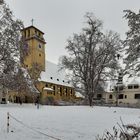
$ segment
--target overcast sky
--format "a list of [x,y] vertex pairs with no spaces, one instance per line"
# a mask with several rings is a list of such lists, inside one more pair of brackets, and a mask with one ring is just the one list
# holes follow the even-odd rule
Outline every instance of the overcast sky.
[[84,16],[86,12],[93,12],[96,17],[103,21],[105,30],[110,30],[110,29],[119,33],[123,39],[124,35],[127,30],[127,23],[123,17],[124,15],[123,10],[126,9],[130,9],[136,12],[140,9],[140,0],[6,0],[10,7],[14,13],[15,16],[20,19],[24,22],[25,27],[31,25],[31,21],[32,17],[35,21],[34,20],[34,25],[45,33],[45,39],[47,43],[46,46],[46,59],[55,63],[57,63],[60,56],[66,54],[65,48],[66,44],[66,40],[74,33],[76,33],[80,32],[81,28],[85,26],[84,20]]

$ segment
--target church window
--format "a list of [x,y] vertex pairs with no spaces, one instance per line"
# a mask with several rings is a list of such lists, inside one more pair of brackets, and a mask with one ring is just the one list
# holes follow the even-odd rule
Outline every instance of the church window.
[[64,79],[63,82],[65,82]]
[[41,54],[39,53],[40,58],[41,56]]
[[46,87],[48,87],[48,84],[46,84]]
[[66,94],[67,92],[67,87],[66,89]]
[[62,93],[62,87],[60,87],[60,93]]
[[50,79],[53,79],[53,77],[50,77]]
[[59,81],[59,79],[56,80]]
[[127,95],[125,95],[125,99],[127,99]]

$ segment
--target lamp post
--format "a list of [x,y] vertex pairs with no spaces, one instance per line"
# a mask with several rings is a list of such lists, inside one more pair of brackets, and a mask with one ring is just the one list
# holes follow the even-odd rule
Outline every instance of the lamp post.
[[[118,106],[118,97],[119,99],[120,90],[124,89],[123,88],[123,78],[122,71],[120,68],[118,71],[118,77],[116,85],[116,106]],[[120,64],[119,63],[120,55],[121,54],[117,54],[117,59],[119,66]]]

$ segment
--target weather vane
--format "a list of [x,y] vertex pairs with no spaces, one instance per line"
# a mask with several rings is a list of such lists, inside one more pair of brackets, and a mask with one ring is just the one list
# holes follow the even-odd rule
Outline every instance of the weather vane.
[[33,18],[31,21],[32,22],[32,26],[33,26],[34,20]]

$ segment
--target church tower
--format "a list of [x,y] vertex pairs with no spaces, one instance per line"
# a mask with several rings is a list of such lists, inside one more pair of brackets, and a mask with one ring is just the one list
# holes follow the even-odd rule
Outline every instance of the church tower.
[[31,69],[35,63],[36,64],[41,67],[41,71],[45,71],[45,45],[46,43],[43,36],[44,34],[44,33],[32,25],[33,26],[30,26],[25,28],[21,31],[22,33],[22,37],[24,38],[25,42],[26,42],[24,47],[25,47],[28,52],[28,54],[24,59],[24,65],[27,69]]

